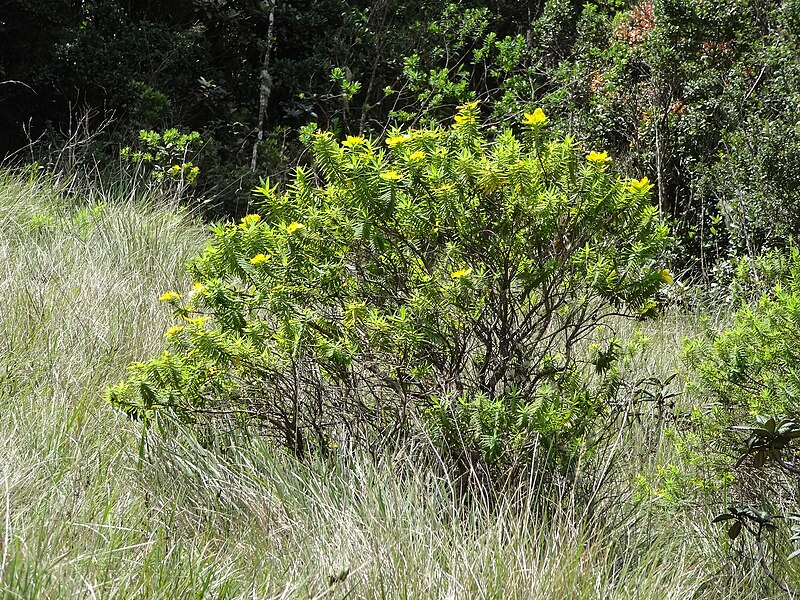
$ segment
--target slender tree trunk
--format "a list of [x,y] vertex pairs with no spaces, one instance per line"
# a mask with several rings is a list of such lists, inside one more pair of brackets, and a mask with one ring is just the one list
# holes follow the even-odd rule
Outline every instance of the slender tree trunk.
[[654,101],[654,105],[658,107],[658,114],[653,116],[654,121],[656,154],[655,158],[656,164],[656,178],[659,216],[664,217],[664,206],[666,199],[666,191],[664,169],[664,135],[668,136],[669,120],[669,113],[672,102],[672,91],[670,86],[666,85],[658,81],[652,94]]
[[663,178],[662,157],[662,148],[660,136],[661,120],[659,116],[659,122],[656,122],[655,126],[656,168],[656,175],[658,202],[659,217],[663,217],[664,182]]
[[268,26],[266,42],[260,75],[260,92],[259,109],[256,140],[253,145],[251,161],[251,169],[254,173],[257,168],[258,148],[264,137],[264,131],[269,101],[272,89],[272,78],[270,72],[270,62],[272,49],[274,41],[274,13],[277,0],[262,0],[262,5],[265,11],[268,15]]
[[366,125],[367,117],[370,107],[369,102],[373,91],[378,69],[382,58],[382,40],[384,32],[384,26],[386,21],[388,10],[388,6],[386,2],[374,2],[372,15],[379,11],[379,22],[376,28],[376,43],[375,52],[370,79],[364,97],[359,126],[359,135],[363,135]]

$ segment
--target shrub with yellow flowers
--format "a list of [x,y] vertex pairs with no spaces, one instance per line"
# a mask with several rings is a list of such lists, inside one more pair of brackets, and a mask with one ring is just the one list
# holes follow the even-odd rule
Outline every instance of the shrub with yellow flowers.
[[[308,130],[304,138],[313,155],[314,168],[298,167],[290,185],[283,192],[266,181],[255,190],[261,210],[237,223],[217,227],[207,247],[188,267],[197,284],[187,294],[167,293],[161,298],[172,307],[177,321],[165,341],[170,350],[153,360],[131,366],[126,380],[108,391],[112,402],[145,421],[158,411],[175,411],[188,420],[234,415],[243,423],[251,423],[299,456],[331,452],[333,448],[360,446],[373,452],[421,439],[458,475],[479,469],[497,483],[527,464],[543,470],[565,469],[571,455],[596,432],[620,386],[612,351],[596,362],[584,349],[603,338],[620,315],[636,318],[654,315],[656,293],[665,282],[662,254],[669,236],[650,201],[648,180],[626,181],[613,171],[606,153],[586,154],[573,139],[551,139],[540,108],[490,140],[481,124],[478,103],[461,106],[450,127],[390,132],[386,142],[350,137],[340,144],[331,133]],[[532,461],[535,448],[545,453]]]

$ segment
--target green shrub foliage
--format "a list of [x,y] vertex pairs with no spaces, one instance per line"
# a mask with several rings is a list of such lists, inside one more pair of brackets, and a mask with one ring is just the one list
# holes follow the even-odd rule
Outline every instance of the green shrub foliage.
[[742,261],[744,275],[757,275],[768,281],[776,279],[774,273],[782,275],[770,290],[751,303],[743,303],[737,313],[734,325],[720,334],[691,342],[687,347],[688,359],[698,368],[704,392],[717,401],[730,419],[751,419],[759,414],[769,414],[800,418],[800,347],[798,341],[800,318],[800,255],[796,248],[787,253],[773,252],[760,259]]
[[[625,181],[613,172],[606,153],[586,153],[573,139],[548,139],[546,115],[540,110],[525,115],[517,134],[510,127],[489,140],[479,121],[478,102],[463,105],[448,128],[392,131],[384,143],[351,135],[340,143],[329,133],[308,129],[304,138],[314,157],[314,170],[300,167],[284,193],[265,182],[256,190],[263,210],[236,223],[216,227],[209,245],[188,267],[196,283],[186,295],[168,291],[161,299],[171,304],[180,323],[167,332],[171,349],[152,361],[130,366],[127,380],[109,391],[111,401],[141,419],[167,407],[187,417],[230,414],[255,422],[297,454],[325,453],[345,442],[376,450],[409,438],[424,439],[457,464],[480,464],[489,472],[506,472],[536,448],[550,449],[548,456],[564,458],[586,438],[619,389],[613,341],[599,337],[613,316],[647,317],[655,313],[655,294],[671,277],[658,261],[669,235],[650,202],[648,180]],[[589,351],[590,341],[608,344],[609,351]]]
[[122,148],[120,154],[122,159],[136,165],[141,165],[148,169],[150,177],[156,181],[163,182],[168,181],[177,182],[177,188],[195,184],[200,169],[190,160],[199,150],[195,147],[203,144],[199,133],[194,131],[188,134],[182,134],[174,127],[161,133],[154,131],[140,130],[136,147],[127,146]]
[[[737,278],[746,281],[754,276],[774,286],[757,299],[742,303],[733,325],[720,333],[711,332],[704,338],[687,343],[687,358],[699,373],[701,393],[709,400],[708,410],[695,414],[695,427],[709,443],[696,444],[695,452],[706,457],[706,462],[722,464],[730,474],[728,500],[731,505],[714,522],[728,522],[728,535],[735,539],[743,529],[759,540],[757,559],[766,564],[760,538],[781,523],[775,517],[787,517],[797,511],[797,484],[800,477],[797,440],[800,436],[800,279],[800,252],[794,247],[785,252],[774,251],[762,257],[741,262]],[[792,528],[792,541],[797,545],[800,540],[800,520]],[[796,550],[791,557],[800,555]]]

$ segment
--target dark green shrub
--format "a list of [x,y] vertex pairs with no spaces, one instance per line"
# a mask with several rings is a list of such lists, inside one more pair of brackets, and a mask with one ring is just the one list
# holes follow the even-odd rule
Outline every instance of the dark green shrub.
[[[649,181],[625,181],[612,171],[607,153],[585,153],[573,139],[549,140],[543,111],[525,115],[520,136],[507,129],[491,141],[483,136],[476,102],[462,106],[451,128],[392,132],[385,145],[358,136],[339,143],[328,133],[306,133],[316,169],[299,168],[285,193],[266,182],[257,189],[263,210],[234,225],[218,226],[206,250],[188,266],[196,285],[188,294],[164,293],[180,322],[167,332],[171,350],[148,362],[131,366],[127,380],[109,391],[111,401],[141,419],[166,408],[190,418],[232,414],[256,424],[297,454],[326,452],[344,442],[378,450],[418,435],[429,441],[457,469],[478,465],[494,479],[530,458],[536,447],[564,463],[591,435],[619,388],[615,344],[608,328],[620,315],[637,318],[655,314],[654,295],[670,275],[658,260],[669,236],[649,201]],[[589,353],[590,341],[608,349]]]

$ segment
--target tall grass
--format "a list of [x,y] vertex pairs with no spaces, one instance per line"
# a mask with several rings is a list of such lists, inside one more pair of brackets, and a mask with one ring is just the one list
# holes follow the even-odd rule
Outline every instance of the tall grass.
[[[204,229],[174,207],[137,201],[116,190],[62,189],[48,181],[25,183],[6,176],[0,180],[0,589],[4,598],[709,598],[760,598],[775,593],[756,568],[729,577],[729,564],[709,523],[708,509],[663,509],[633,494],[632,477],[676,458],[669,444],[641,428],[619,438],[605,462],[611,466],[603,493],[607,500],[590,520],[577,504],[567,503],[545,519],[541,513],[477,502],[457,504],[446,481],[397,455],[377,464],[360,455],[307,466],[274,452],[259,439],[244,439],[216,454],[205,450],[178,428],[169,437],[149,437],[145,454],[140,428],[102,401],[103,389],[120,378],[128,364],[159,351],[170,318],[155,299],[162,290],[189,286],[182,266],[203,245]],[[662,375],[674,367],[678,339],[691,323],[681,316],[653,325],[653,341],[633,369]]]

